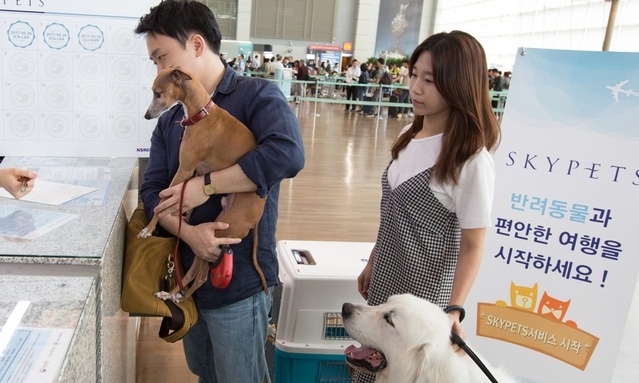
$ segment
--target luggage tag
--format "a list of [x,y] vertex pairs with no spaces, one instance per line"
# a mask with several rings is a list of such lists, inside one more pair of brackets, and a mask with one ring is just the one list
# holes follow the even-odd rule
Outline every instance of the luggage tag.
[[227,287],[232,277],[233,267],[233,253],[228,245],[220,245],[221,252],[219,257],[215,262],[210,264],[211,282],[214,287],[222,289]]

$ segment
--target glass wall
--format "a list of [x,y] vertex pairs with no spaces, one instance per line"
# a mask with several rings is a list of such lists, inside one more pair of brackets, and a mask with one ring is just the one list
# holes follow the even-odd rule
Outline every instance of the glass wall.
[[[437,2],[438,9],[434,28],[434,32],[447,31],[459,29],[470,33],[480,40],[488,55],[488,66],[511,71],[518,47],[528,47],[552,49],[587,50],[602,50],[612,2],[601,0],[447,0]],[[609,51],[639,51],[639,0],[619,0],[614,27],[609,47]]]

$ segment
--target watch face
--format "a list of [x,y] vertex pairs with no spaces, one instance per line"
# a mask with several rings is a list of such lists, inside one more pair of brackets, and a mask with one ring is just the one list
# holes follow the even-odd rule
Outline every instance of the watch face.
[[210,195],[208,196],[215,194],[215,189],[212,184],[205,184],[204,186],[204,190],[205,194]]

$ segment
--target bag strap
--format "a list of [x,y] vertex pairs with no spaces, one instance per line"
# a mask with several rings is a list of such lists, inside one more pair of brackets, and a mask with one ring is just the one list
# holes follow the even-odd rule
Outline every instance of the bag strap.
[[171,300],[166,300],[162,301],[167,305],[171,313],[171,317],[163,317],[160,327],[159,331],[159,335],[161,338],[165,338],[172,334],[168,333],[171,329],[173,332],[180,330],[184,326],[185,320],[183,311]]

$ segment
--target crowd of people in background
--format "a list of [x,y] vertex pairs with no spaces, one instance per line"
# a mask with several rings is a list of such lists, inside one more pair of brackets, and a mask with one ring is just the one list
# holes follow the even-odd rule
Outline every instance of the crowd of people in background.
[[[295,59],[291,56],[275,55],[263,59],[260,65],[260,55],[256,54],[247,58],[242,53],[227,63],[240,75],[249,75],[261,77],[273,76],[277,68],[292,68],[293,79],[300,81],[310,81],[320,76],[329,80],[333,79],[337,82],[344,82],[344,86],[339,86],[345,99],[354,102],[345,106],[345,111],[362,113],[367,116],[372,117],[377,116],[373,109],[355,101],[377,101],[386,96],[393,96],[391,102],[398,102],[408,105],[402,108],[397,108],[397,112],[389,115],[391,117],[413,116],[408,86],[409,82],[409,62],[408,58],[403,59],[400,66],[395,62],[388,65],[383,57],[378,58],[375,62],[370,61],[361,63],[353,57],[345,70],[339,67],[341,63],[324,60],[317,63],[313,60]],[[508,71],[502,73],[498,68],[490,68],[488,72],[488,82],[489,90],[499,92],[508,90],[512,73]],[[317,84],[311,84],[304,86],[299,83],[293,85],[292,93],[296,96],[316,94]],[[381,81],[387,71],[392,77],[391,85],[396,85],[396,89],[383,89],[380,84],[389,85]],[[496,100],[492,102],[495,108]]]
[[496,68],[492,68],[488,70],[489,89],[493,91],[503,91],[509,89],[512,72],[508,71],[504,72],[502,77],[502,72]]

